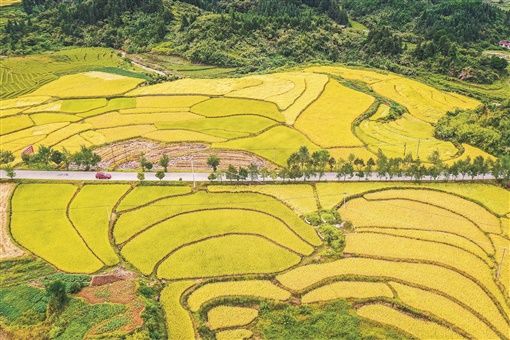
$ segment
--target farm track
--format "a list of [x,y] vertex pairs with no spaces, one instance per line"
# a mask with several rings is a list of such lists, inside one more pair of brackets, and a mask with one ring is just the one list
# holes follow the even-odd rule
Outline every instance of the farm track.
[[9,225],[10,213],[9,207],[10,203],[10,199],[9,199],[15,188],[15,184],[7,183],[0,183],[0,260],[8,258],[12,258],[22,256],[24,253],[19,247],[15,245],[11,239],[10,234],[8,229]]

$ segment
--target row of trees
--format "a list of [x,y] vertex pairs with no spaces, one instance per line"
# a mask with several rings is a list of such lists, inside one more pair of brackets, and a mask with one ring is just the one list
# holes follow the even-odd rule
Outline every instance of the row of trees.
[[[80,150],[76,152],[71,152],[64,148],[60,151],[44,145],[40,145],[37,152],[31,154],[29,153],[23,153],[21,157],[23,162],[30,168],[45,169],[59,169],[64,168],[68,171],[71,166],[88,171],[97,166],[101,159],[99,155],[93,152],[93,150],[83,145]],[[4,151],[0,150],[0,165],[5,166],[14,161],[16,156],[10,151]]]
[[447,180],[468,176],[473,179],[479,176],[492,175],[496,180],[510,181],[510,156],[504,156],[498,159],[485,159],[479,155],[473,159],[469,157],[446,164],[440,157],[439,152],[434,151],[425,162],[409,154],[404,157],[387,157],[382,151],[378,152],[377,156],[366,160],[351,154],[345,159],[334,159],[327,150],[320,150],[310,153],[307,147],[303,146],[289,157],[286,166],[278,170],[261,167],[251,163],[248,167],[236,167],[230,164],[226,171],[218,171],[215,167],[209,178],[211,180],[220,180],[225,179],[231,181],[244,181],[248,179],[255,181],[260,178],[264,180],[268,178],[286,180],[305,180],[316,179],[321,180],[327,171],[336,173],[337,179],[344,179],[356,177],[360,179],[376,175],[379,178],[410,177],[418,181],[428,176],[433,179],[443,178]]

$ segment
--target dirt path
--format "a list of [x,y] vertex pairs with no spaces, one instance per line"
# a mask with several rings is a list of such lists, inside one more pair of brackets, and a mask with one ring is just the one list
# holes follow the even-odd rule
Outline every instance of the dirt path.
[[15,185],[11,183],[0,183],[0,260],[3,259],[17,257],[21,256],[25,253],[15,245],[11,239],[8,229],[8,212],[7,210],[9,202],[9,199],[15,187]]

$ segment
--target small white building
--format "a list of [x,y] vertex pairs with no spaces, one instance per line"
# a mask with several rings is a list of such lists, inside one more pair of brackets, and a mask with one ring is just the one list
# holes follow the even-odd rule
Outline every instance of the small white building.
[[501,40],[498,45],[505,48],[510,49],[510,41],[508,40]]

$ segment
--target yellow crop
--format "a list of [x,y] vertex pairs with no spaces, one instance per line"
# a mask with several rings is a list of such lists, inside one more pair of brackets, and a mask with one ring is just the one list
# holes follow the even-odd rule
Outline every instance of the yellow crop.
[[264,195],[253,193],[213,193],[197,192],[196,194],[165,199],[158,202],[124,214],[120,216],[114,228],[114,235],[117,242],[121,243],[125,241],[133,235],[149,225],[181,213],[199,210],[208,209],[231,208],[256,210],[270,214],[282,220],[299,235],[305,240],[313,245],[318,245],[322,243],[313,228],[308,225],[295,214],[292,210],[276,199]]
[[139,206],[144,205],[150,202],[163,197],[181,195],[192,192],[190,186],[138,186],[128,193],[117,207],[117,211],[121,211],[134,208]]
[[498,235],[491,234],[490,236],[494,244],[496,249],[495,258],[498,264],[499,268],[499,276],[498,281],[502,284],[506,291],[506,295],[510,297],[510,261],[507,254],[510,248],[510,241],[508,238]]
[[141,136],[149,139],[168,143],[177,142],[206,142],[210,143],[217,142],[221,142],[225,140],[225,139],[217,137],[204,133],[186,130],[159,130],[155,131],[149,131]]
[[339,299],[358,298],[363,299],[363,298],[386,297],[392,298],[393,296],[392,292],[387,284],[378,282],[343,281],[335,282],[315,289],[305,294],[302,298],[302,303],[309,303]]
[[294,123],[299,115],[314,101],[321,95],[329,79],[326,75],[318,74],[308,74],[305,79],[306,87],[305,91],[302,94],[292,105],[282,112],[286,119],[286,123],[290,125]]
[[12,116],[0,119],[0,135],[3,135],[28,128],[35,124],[33,122],[28,115],[15,115],[17,116]]
[[49,96],[38,96],[26,95],[28,96],[23,96],[16,98],[4,100],[0,100],[0,106],[2,109],[17,108],[32,106],[38,105],[44,103],[52,98]]
[[216,339],[219,340],[242,340],[251,338],[253,334],[253,332],[249,330],[245,329],[235,329],[233,330],[227,330],[216,333]]
[[122,94],[134,88],[142,82],[142,79],[126,77],[102,72],[88,72],[84,73],[63,76],[60,78],[41,87],[32,93],[32,95],[40,96],[69,97],[96,97]]
[[466,217],[474,222],[483,230],[490,233],[501,233],[499,219],[481,206],[468,200],[458,197],[458,196],[432,190],[420,190],[406,189],[404,190],[391,190],[373,193],[365,195],[365,198],[369,200],[386,199],[407,199],[414,200],[430,204],[437,205],[441,207],[455,212]]
[[403,303],[414,308],[434,315],[454,325],[468,333],[474,338],[479,339],[498,339],[499,337],[484,323],[477,317],[453,301],[442,296],[431,292],[397,283],[391,283],[391,286],[397,291],[398,297]]
[[214,143],[213,147],[222,149],[243,150],[251,152],[280,165],[284,165],[290,155],[302,146],[307,146],[312,153],[320,148],[310,141],[306,136],[294,129],[284,126],[276,126],[256,136],[227,141],[222,143]]
[[117,112],[112,112],[86,119],[85,121],[97,129],[114,128],[120,125],[120,121],[124,125],[139,125],[163,122],[177,122],[200,119],[202,117],[186,112],[157,113],[135,114],[121,114]]
[[109,223],[113,207],[121,196],[129,189],[130,185],[85,185],[78,193],[73,200],[69,208],[69,215],[70,219],[91,250],[107,265],[115,265],[119,260],[112,247],[109,240]]
[[368,109],[375,99],[370,96],[341,85],[338,82],[331,80],[326,87],[320,98],[308,107],[298,118],[294,126],[306,135],[315,143],[323,147],[354,146],[360,146],[364,144],[352,133],[352,124],[355,119]]
[[47,137],[42,140],[39,144],[52,146],[57,144],[81,132],[91,129],[92,127],[91,125],[84,123],[79,123],[67,125],[66,123],[59,123],[63,126],[52,133],[48,133]]
[[173,108],[189,108],[196,104],[197,104],[210,98],[209,97],[203,96],[195,96],[189,95],[185,96],[145,96],[136,98],[136,108],[160,108],[164,109]]
[[227,79],[183,79],[170,82],[166,82],[150,86],[140,87],[128,93],[129,96],[150,95],[176,95],[183,94],[187,95],[191,94],[196,95],[213,95],[217,96],[224,95],[232,91],[246,87],[255,86],[261,83],[256,79],[239,78],[231,79],[225,78]]
[[386,325],[395,327],[419,339],[463,339],[463,337],[449,329],[436,323],[422,319],[416,318],[385,305],[379,304],[372,304],[368,305],[365,305],[357,310],[357,314],[364,318]]
[[207,302],[220,297],[233,296],[257,297],[259,298],[276,300],[280,301],[284,301],[290,298],[291,294],[287,291],[275,285],[269,281],[255,280],[250,280],[247,281],[214,282],[201,287],[191,293],[187,301],[191,311],[195,312],[199,310],[202,305]]
[[496,296],[502,296],[492,277],[491,267],[487,264],[472,254],[451,246],[433,242],[402,238],[390,235],[386,235],[367,233],[350,233],[346,235],[346,246],[344,252],[352,254],[375,256],[390,259],[402,259],[430,261],[434,263],[446,265],[457,269],[475,278],[491,292]]
[[281,74],[273,74],[258,76],[252,76],[247,79],[255,79],[261,83],[259,85],[247,87],[229,93],[225,96],[231,97],[246,98],[261,100],[267,100],[275,103],[282,109],[287,108],[304,90],[305,86],[303,73],[283,73]]
[[378,233],[401,236],[405,237],[438,242],[449,244],[463,249],[480,257],[490,263],[493,261],[485,251],[473,242],[461,236],[455,235],[455,234],[424,230],[410,229],[409,230],[396,228],[390,228],[365,227],[361,228],[356,228],[356,231],[365,232],[371,232]]
[[298,184],[292,185],[249,185],[251,186],[240,185],[236,186],[230,185],[215,186],[211,185],[207,187],[210,192],[256,192],[272,196],[283,202],[287,203],[291,207],[299,214],[304,214],[312,212],[318,209],[312,186],[304,184]]
[[375,120],[382,119],[386,117],[387,117],[390,112],[390,108],[388,105],[384,104],[380,104],[375,114],[373,114],[370,118],[370,120]]
[[236,115],[257,115],[270,118],[279,121],[283,121],[283,117],[275,104],[258,100],[234,98],[213,98],[197,104],[191,108],[191,112],[208,117],[218,117]]
[[243,307],[223,306],[218,306],[208,311],[207,317],[209,326],[209,328],[213,330],[218,329],[230,327],[241,326],[247,325],[255,319],[258,315],[258,310],[256,309]]
[[156,128],[152,125],[133,125],[129,126],[124,126],[112,128],[97,130],[97,131],[105,136],[107,142],[112,142],[119,141],[141,136],[148,133],[156,131]]
[[37,113],[39,114],[34,114],[30,115],[30,117],[37,126],[39,126],[47,124],[65,122],[74,122],[80,119],[80,118],[76,116],[71,114],[55,113]]
[[494,303],[479,286],[459,273],[445,268],[430,264],[402,262],[351,257],[329,263],[315,264],[299,267],[281,275],[277,276],[278,281],[290,289],[301,290],[322,280],[340,275],[356,275],[391,278],[435,289],[470,306],[488,319],[498,329],[503,333],[507,332],[508,324]]
[[296,264],[301,260],[299,256],[258,236],[244,235],[228,235],[223,237],[213,238],[179,249],[160,265],[157,272],[158,277],[166,279],[181,279],[205,277],[225,276],[254,273],[270,273],[282,271]]
[[280,245],[287,247],[300,254],[307,255],[313,252],[313,248],[299,238],[284,224],[271,216],[256,212],[240,210],[236,210],[231,209],[198,211],[174,217],[159,224],[138,235],[124,246],[122,250],[122,256],[145,274],[151,273],[156,263],[170,253],[185,245],[216,236],[231,234],[239,234],[260,235]]
[[160,300],[164,309],[168,333],[169,333],[169,338],[173,340],[195,340],[195,333],[193,323],[190,315],[187,310],[182,307],[180,299],[183,293],[189,288],[194,285],[195,282],[191,281],[182,281],[169,284],[162,290]]
[[350,201],[339,210],[341,217],[346,220],[350,221],[357,227],[377,227],[400,228],[408,228],[424,230],[431,230],[449,232],[463,236],[471,240],[477,244],[489,254],[494,253],[489,238],[478,227],[468,220],[461,216],[452,213],[447,210],[426,204],[407,200],[370,201],[360,198]]
[[16,189],[12,199],[11,231],[15,240],[28,250],[52,264],[61,270],[76,273],[91,273],[100,269],[103,265],[90,251],[66,217],[66,209],[69,202],[77,188],[69,184],[22,184]]

